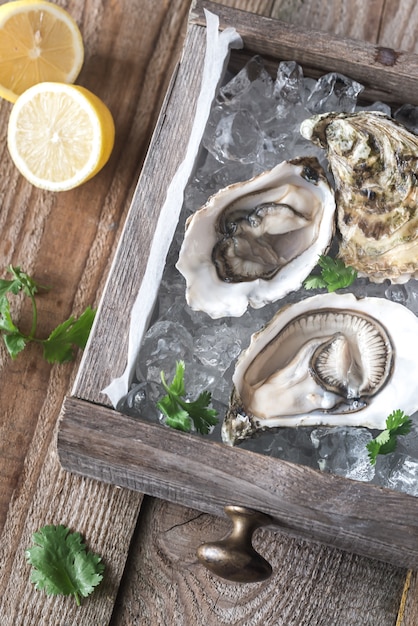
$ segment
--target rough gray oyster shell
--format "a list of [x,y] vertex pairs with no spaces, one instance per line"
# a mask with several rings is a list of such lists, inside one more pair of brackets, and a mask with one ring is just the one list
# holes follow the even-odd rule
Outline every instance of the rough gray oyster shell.
[[385,278],[400,284],[418,276],[418,137],[381,112],[364,111],[356,113],[326,113],[309,118],[301,124],[300,131],[305,138],[326,149],[330,168],[335,180],[338,226],[342,238],[339,254],[344,263],[357,269],[360,276],[366,276],[375,282],[382,282]]

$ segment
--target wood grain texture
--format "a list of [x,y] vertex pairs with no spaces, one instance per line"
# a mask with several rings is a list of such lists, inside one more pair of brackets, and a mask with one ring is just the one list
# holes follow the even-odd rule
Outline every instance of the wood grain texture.
[[[188,10],[183,2],[171,3],[172,14],[163,6],[157,11],[141,3],[142,11],[137,11],[133,2],[113,10],[112,3],[99,1],[86,4],[79,2],[67,3],[67,8],[78,21],[86,43],[86,59],[79,81],[106,101],[114,116],[116,127],[116,145],[110,161],[105,170],[85,186],[73,191],[57,194],[40,191],[25,182],[14,167],[7,152],[5,138],[10,103],[1,102],[2,140],[1,178],[2,184],[0,222],[2,233],[0,244],[0,259],[2,268],[9,264],[20,265],[41,283],[51,286],[51,294],[39,299],[39,334],[46,337],[51,329],[71,313],[78,314],[85,306],[96,302],[108,272],[111,253],[128,208],[167,81],[166,74],[173,65],[172,52],[180,47],[179,37]],[[42,407],[52,368],[40,359],[38,349],[30,347],[23,357],[11,363],[2,344],[0,351],[0,403],[2,407],[0,449],[0,528],[4,522],[9,498],[18,481],[26,451],[36,426],[36,417]],[[18,302],[14,307],[14,313],[24,327],[29,325],[29,307]],[[131,42],[135,41],[138,30],[144,26],[147,35],[137,53]],[[72,371],[71,365],[60,368],[68,386]],[[51,414],[51,424],[55,422],[60,407],[58,402]],[[161,28],[165,32],[164,45],[157,45]],[[155,80],[156,75],[161,77],[161,83]],[[109,33],[107,38],[100,33]]]
[[418,43],[416,35],[416,25],[418,18],[418,8],[416,4],[413,0],[392,0],[389,2],[385,2],[381,20],[381,25],[379,31],[379,41],[380,45],[413,52],[418,52]]
[[371,557],[376,556],[393,564],[418,568],[418,539],[417,498],[324,473],[316,470],[214,442],[119,414],[111,409],[77,399],[68,398],[65,402],[58,442],[59,457],[64,469],[94,478],[220,515],[224,506],[234,504],[261,511],[271,516],[277,525],[287,532]]
[[[64,472],[57,461],[54,439],[47,430],[38,426],[26,457],[21,489],[14,495],[3,532],[0,547],[0,562],[2,566],[0,582],[0,613],[2,626],[23,626],[56,625],[81,626],[93,624],[99,626],[108,624],[129,548],[132,533],[139,513],[142,495],[86,479],[81,479]],[[30,569],[24,558],[25,549],[32,544],[31,535],[45,524],[63,524],[81,533],[86,541],[88,549],[102,555],[105,566],[104,581],[95,595],[80,609],[71,598],[48,596],[36,591],[29,581]],[[48,415],[47,411],[40,415],[40,422],[44,422]]]
[[155,499],[147,499],[134,537],[134,544],[139,547],[130,553],[112,621],[110,626],[154,626],[162,624],[177,626],[200,624],[216,626],[393,626],[404,579],[404,571],[384,564],[377,568],[374,561],[358,557],[299,540],[290,541],[278,532],[259,530],[254,537],[254,545],[273,566],[273,576],[266,582],[254,584],[235,584],[213,576],[196,560],[196,550],[203,538],[208,541],[215,540],[230,532],[229,523],[223,519],[214,525],[212,517],[194,510]]
[[[195,98],[185,98],[184,93],[195,93],[196,85],[199,85],[203,65],[206,33],[200,28],[188,33],[188,39],[196,52],[195,56],[183,60],[176,74],[175,93],[170,89],[164,104],[153,136],[152,149],[148,152],[129,213],[130,219],[121,236],[112,270],[101,302],[98,316],[91,337],[90,347],[87,351],[73,392],[76,396],[101,403],[109,403],[108,399],[101,391],[118,373],[122,374],[126,360],[129,327],[126,312],[131,310],[142,281],[149,260],[152,243],[161,208],[165,201],[167,189],[177,169],[185,157],[191,129],[196,110]],[[165,113],[168,103],[175,106],[176,115]],[[117,331],[109,334],[110,325]]]
[[[415,78],[417,67],[417,56],[407,51],[399,51],[354,39],[338,37],[315,30],[312,21],[307,28],[303,28],[298,24],[292,25],[262,16],[256,16],[241,12],[236,12],[235,17],[231,19],[231,12],[224,8],[216,9],[216,2],[197,3],[191,17],[196,23],[204,24],[203,5],[219,14],[221,28],[228,27],[234,19],[239,26],[248,57],[256,53],[267,58],[282,60],[294,60],[303,66],[306,75],[316,76],[329,72],[340,72],[362,83],[368,91],[368,99],[372,100],[381,99],[389,103],[418,102],[418,90]],[[241,53],[237,52],[235,57]]]
[[[51,291],[39,300],[39,334],[46,337],[51,329],[72,313],[76,315],[86,306],[97,302],[106,279],[114,252],[171,72],[180,53],[189,6],[184,0],[156,4],[150,1],[125,2],[69,0],[61,3],[77,20],[84,37],[86,52],[84,67],[78,82],[91,89],[107,103],[116,120],[116,145],[108,165],[97,177],[79,189],[61,194],[53,194],[34,189],[18,174],[7,153],[5,140],[10,103],[0,103],[1,160],[0,171],[0,259],[2,269],[9,264],[20,265],[41,283],[51,286]],[[53,367],[43,362],[37,348],[31,346],[12,363],[2,344],[0,348],[0,526],[2,530],[0,552],[0,622],[6,626],[85,624],[108,624],[142,497],[138,494],[68,475],[58,464],[55,451],[56,423],[62,401],[70,387],[79,363]],[[101,592],[81,612],[66,599],[54,598],[48,600],[29,583],[29,569],[24,560],[24,548],[29,545],[31,536],[43,523],[66,523],[84,534],[90,547],[106,555],[107,574]],[[30,312],[26,304],[18,299],[13,305],[13,313],[23,327],[28,327]]]
[[[0,264],[20,264],[53,290],[40,301],[40,332],[46,334],[67,315],[99,301],[169,79],[180,53],[190,0],[87,0],[58,0],[78,21],[86,41],[86,60],[79,82],[96,91],[110,105],[117,122],[117,143],[111,160],[100,176],[74,192],[51,194],[33,189],[17,174],[8,157],[5,140],[10,104],[0,102]],[[0,551],[0,622],[6,626],[97,626],[108,624],[141,500],[137,494],[63,472],[58,464],[55,448],[56,422],[62,400],[72,385],[80,361],[61,367],[43,364],[35,347],[13,363],[0,345],[0,525],[3,529]],[[113,626],[178,624],[182,625],[257,624],[344,626],[395,624],[404,570],[264,530],[257,537],[257,547],[275,563],[275,577],[264,587],[236,586],[214,579],[195,562],[194,551],[198,541],[222,536],[227,530],[226,520],[153,499],[142,515],[130,551],[131,557],[113,615]],[[281,18],[292,23],[390,47],[416,51],[416,5],[408,0],[377,3],[347,0],[222,0],[221,4]],[[84,533],[90,548],[103,552],[108,571],[104,585],[79,611],[67,599],[47,599],[28,582],[29,572],[22,555],[32,532],[45,522],[68,523]],[[415,573],[410,580],[402,626],[415,626],[418,622],[418,585]],[[29,309],[19,301],[13,308],[23,325],[29,323]],[[370,604],[368,589],[376,594]]]
[[349,3],[344,0],[335,0],[325,3],[320,0],[275,0],[270,16],[301,27],[312,28],[335,35],[374,43],[378,43],[380,22],[383,8],[386,4],[384,0],[370,0],[366,3],[361,0],[353,0]]

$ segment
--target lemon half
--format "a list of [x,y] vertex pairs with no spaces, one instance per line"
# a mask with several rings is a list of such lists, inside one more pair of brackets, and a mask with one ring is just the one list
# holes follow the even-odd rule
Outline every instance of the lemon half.
[[0,5],[0,96],[12,102],[28,88],[37,83],[47,81],[71,83],[75,81],[83,64],[84,52],[82,37],[76,22],[65,10],[51,2],[43,0],[17,0]]
[[94,176],[106,163],[113,149],[115,130],[112,116],[106,105],[94,94],[83,87],[61,83],[42,82],[28,89],[18,98],[11,111],[8,128],[8,146],[11,157],[16,166],[24,177],[35,186],[52,191],[64,191],[78,186]]

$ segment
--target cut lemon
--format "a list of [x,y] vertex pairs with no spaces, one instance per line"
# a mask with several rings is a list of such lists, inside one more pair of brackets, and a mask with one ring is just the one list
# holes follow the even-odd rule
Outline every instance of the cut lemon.
[[24,92],[15,103],[10,114],[8,129],[8,148],[13,161],[23,176],[35,186],[52,191],[62,191],[71,189],[83,183],[97,173],[107,161],[113,148],[115,130],[112,116],[106,105],[94,94],[83,87],[61,83],[44,82],[33,86]]
[[0,96],[12,102],[29,87],[43,81],[49,81],[71,83],[75,81],[83,64],[84,52],[82,37],[75,21],[64,9],[50,2],[39,0],[17,0],[0,5]]

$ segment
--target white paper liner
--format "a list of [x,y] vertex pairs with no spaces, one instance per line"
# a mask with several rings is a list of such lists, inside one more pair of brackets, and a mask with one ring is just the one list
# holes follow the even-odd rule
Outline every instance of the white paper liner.
[[[206,48],[200,93],[198,98],[195,116],[185,158],[173,178],[168,188],[165,202],[161,210],[150,252],[150,257],[153,261],[148,263],[143,280],[131,312],[127,364],[123,375],[114,379],[102,392],[108,396],[114,407],[127,394],[141,343],[157,295],[163,272],[166,258],[177,224],[184,197],[184,191],[193,169],[212,104],[224,72],[231,48],[240,49],[243,45],[242,39],[234,28],[230,27],[219,33],[219,17],[205,9],[206,27]],[[144,309],[144,300],[149,303],[146,311]]]

